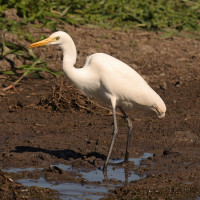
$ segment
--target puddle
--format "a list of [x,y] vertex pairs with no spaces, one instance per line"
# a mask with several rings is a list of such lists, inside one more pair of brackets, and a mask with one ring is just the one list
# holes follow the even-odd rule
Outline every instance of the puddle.
[[33,168],[29,167],[31,168],[16,168],[4,169],[1,171],[12,173],[18,173],[25,172],[26,171],[33,172],[37,170],[43,170],[43,168],[39,168],[35,169],[37,168]]
[[[50,166],[56,166],[61,169],[68,172],[77,172],[81,174],[83,178],[89,182],[87,184],[73,183],[63,182],[65,183],[55,184],[47,182],[45,178],[41,177],[37,180],[33,179],[20,179],[16,181],[26,186],[36,186],[48,188],[58,191],[60,195],[60,199],[65,200],[71,199],[76,200],[83,200],[90,199],[97,200],[101,198],[104,194],[108,193],[108,189],[114,189],[115,187],[124,185],[125,183],[143,178],[136,174],[132,170],[127,172],[124,168],[114,167],[112,165],[108,165],[107,170],[107,174],[108,180],[112,179],[112,181],[105,182],[104,180],[105,178],[103,172],[99,169],[87,171],[80,171],[80,169],[75,169],[68,165],[61,164],[57,163]],[[5,172],[20,173],[26,171],[34,172],[36,170],[41,170],[44,168],[33,169],[35,168],[11,168],[9,169],[4,169]],[[136,166],[139,166],[142,160],[152,156],[152,153],[144,153],[142,157],[138,158],[130,158],[129,161],[133,161]],[[110,163],[113,164],[119,163],[123,161],[121,158],[116,160],[110,160]]]
[[49,188],[58,191],[60,195],[60,199],[65,200],[73,199],[74,200],[79,200],[90,199],[97,200],[104,196],[102,195],[98,195],[98,193],[104,194],[108,192],[108,191],[104,186],[88,185],[89,184],[83,185],[75,183],[64,183],[55,185],[48,182],[43,178],[42,177],[37,180],[29,179],[23,179],[17,180],[17,182],[23,184],[21,185],[30,186],[35,186]]

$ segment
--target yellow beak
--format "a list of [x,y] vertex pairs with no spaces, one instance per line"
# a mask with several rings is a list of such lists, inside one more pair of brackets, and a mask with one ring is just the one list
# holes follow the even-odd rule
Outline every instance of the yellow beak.
[[54,39],[56,38],[48,38],[43,40],[42,40],[38,42],[30,44],[28,47],[28,48],[32,48],[46,45],[56,40]]

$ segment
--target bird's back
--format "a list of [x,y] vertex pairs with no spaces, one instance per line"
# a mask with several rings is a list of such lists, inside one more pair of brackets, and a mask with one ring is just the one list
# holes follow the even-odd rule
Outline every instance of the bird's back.
[[122,104],[126,106],[142,105],[148,107],[155,106],[162,113],[166,112],[166,107],[163,101],[160,97],[146,82],[136,71],[126,64],[119,60],[113,57],[103,53],[95,53],[88,57],[85,64],[85,68],[93,72],[93,77],[95,73],[99,80],[101,89],[106,92],[115,97],[118,104]]

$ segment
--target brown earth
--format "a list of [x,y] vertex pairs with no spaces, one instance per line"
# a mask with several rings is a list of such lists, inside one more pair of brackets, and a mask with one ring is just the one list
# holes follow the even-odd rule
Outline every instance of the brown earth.
[[[109,193],[104,199],[194,199],[200,196],[200,116],[200,92],[199,88],[200,80],[200,52],[200,42],[192,38],[174,36],[167,38],[162,37],[163,33],[158,33],[135,30],[124,32],[83,27],[74,27],[67,25],[60,28],[70,34],[74,40],[78,51],[77,67],[83,66],[86,56],[96,52],[105,52],[125,62],[139,72],[163,99],[167,106],[166,118],[158,119],[153,115],[141,112],[137,113],[133,110],[127,111],[133,120],[133,134],[131,142],[130,157],[137,157],[146,152],[153,153],[153,156],[143,161],[141,166],[135,170],[140,175],[147,175],[143,179],[131,182]],[[43,167],[47,169],[53,163],[57,162],[70,165],[74,167],[93,169],[102,167],[106,157],[112,136],[113,119],[109,112],[109,106],[97,104],[95,99],[88,99],[70,84],[66,77],[56,77],[42,73],[45,79],[38,79],[32,76],[23,79],[17,87],[17,94],[13,89],[0,93],[1,112],[0,117],[0,168],[17,167]],[[53,191],[35,187],[35,191],[44,195],[35,196],[34,192],[29,191],[33,189],[28,188],[25,197],[20,193],[25,187],[14,182],[16,175],[1,172],[0,177],[3,181],[0,185],[0,199],[53,199],[57,198]],[[44,58],[51,69],[61,70],[62,64],[62,52],[54,45],[34,49],[35,54]],[[116,158],[123,158],[125,150],[127,126],[124,120],[118,114],[119,133],[111,157]],[[5,70],[27,63],[22,57],[12,54],[0,61],[0,67]],[[22,40],[18,40],[16,35],[6,33],[6,40],[26,46],[29,42]],[[49,179],[66,181],[66,172],[58,176],[54,176],[55,170],[47,170]],[[11,79],[1,74],[0,79],[0,85],[2,89],[12,83]],[[48,36],[51,32],[47,30],[29,29],[37,38],[41,34]],[[68,176],[68,181],[81,182],[81,178],[77,179]],[[132,167],[126,164],[126,168]]]

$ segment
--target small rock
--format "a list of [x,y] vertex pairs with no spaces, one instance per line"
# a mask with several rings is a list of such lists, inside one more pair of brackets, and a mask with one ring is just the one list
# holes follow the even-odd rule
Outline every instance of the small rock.
[[89,160],[92,164],[96,158],[95,156],[90,156],[92,157],[88,157],[87,160]]
[[181,86],[181,81],[177,80],[174,84],[174,86],[179,87]]
[[164,84],[163,82],[160,86],[160,89],[165,90],[167,89],[167,85],[165,81]]
[[173,100],[173,104],[176,104],[177,101],[175,100]]

